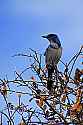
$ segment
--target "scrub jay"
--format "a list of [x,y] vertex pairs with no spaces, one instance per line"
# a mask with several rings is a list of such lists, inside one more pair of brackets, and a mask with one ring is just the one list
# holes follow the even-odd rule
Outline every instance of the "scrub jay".
[[49,39],[47,40],[51,43],[50,44],[46,50],[44,56],[45,56],[45,60],[46,66],[48,70],[48,77],[47,86],[48,90],[51,90],[53,83],[52,74],[55,72],[53,71],[57,72],[57,65],[61,57],[62,53],[62,49],[60,41],[57,35],[55,34],[49,34],[45,36],[41,36],[44,38]]

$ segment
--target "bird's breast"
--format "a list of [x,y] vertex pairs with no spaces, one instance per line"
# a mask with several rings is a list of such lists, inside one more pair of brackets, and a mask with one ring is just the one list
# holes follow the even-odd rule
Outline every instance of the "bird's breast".
[[55,48],[57,49],[51,48],[47,48],[45,57],[46,59],[46,64],[51,64],[56,65],[59,61],[61,57],[62,53],[62,47],[58,48]]

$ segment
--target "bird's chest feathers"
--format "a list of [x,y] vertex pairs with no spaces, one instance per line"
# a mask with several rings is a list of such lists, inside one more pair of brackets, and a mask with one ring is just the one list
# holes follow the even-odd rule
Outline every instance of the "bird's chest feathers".
[[46,64],[50,65],[48,64],[56,65],[59,61],[61,57],[62,51],[62,49],[60,48],[55,48],[57,49],[53,48],[47,48],[45,55],[46,60]]

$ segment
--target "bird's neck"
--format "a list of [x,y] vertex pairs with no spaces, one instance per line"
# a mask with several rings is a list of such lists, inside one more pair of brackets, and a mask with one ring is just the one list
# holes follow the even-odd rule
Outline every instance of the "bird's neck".
[[53,48],[59,48],[58,44],[53,42],[50,42],[50,47]]

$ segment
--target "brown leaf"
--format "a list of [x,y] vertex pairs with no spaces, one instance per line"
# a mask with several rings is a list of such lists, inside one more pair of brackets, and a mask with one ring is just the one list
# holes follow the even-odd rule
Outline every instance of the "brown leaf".
[[63,96],[62,94],[61,101],[64,102],[65,102],[66,98],[66,94],[64,94]]
[[26,125],[22,120],[18,125]]
[[75,83],[79,83],[80,82],[80,78],[82,74],[83,76],[83,70],[78,70],[80,69],[76,68],[75,73],[74,79]]
[[75,111],[76,112],[80,112],[82,109],[82,103],[81,105],[78,101],[78,103],[73,104],[71,108],[70,108],[72,113],[73,112]]
[[5,96],[7,95],[7,86],[5,85],[4,84],[1,88],[1,94]]
[[47,97],[43,96],[41,97],[39,98],[41,99],[36,99],[36,102],[39,107],[42,107],[44,104],[44,102],[46,98]]

